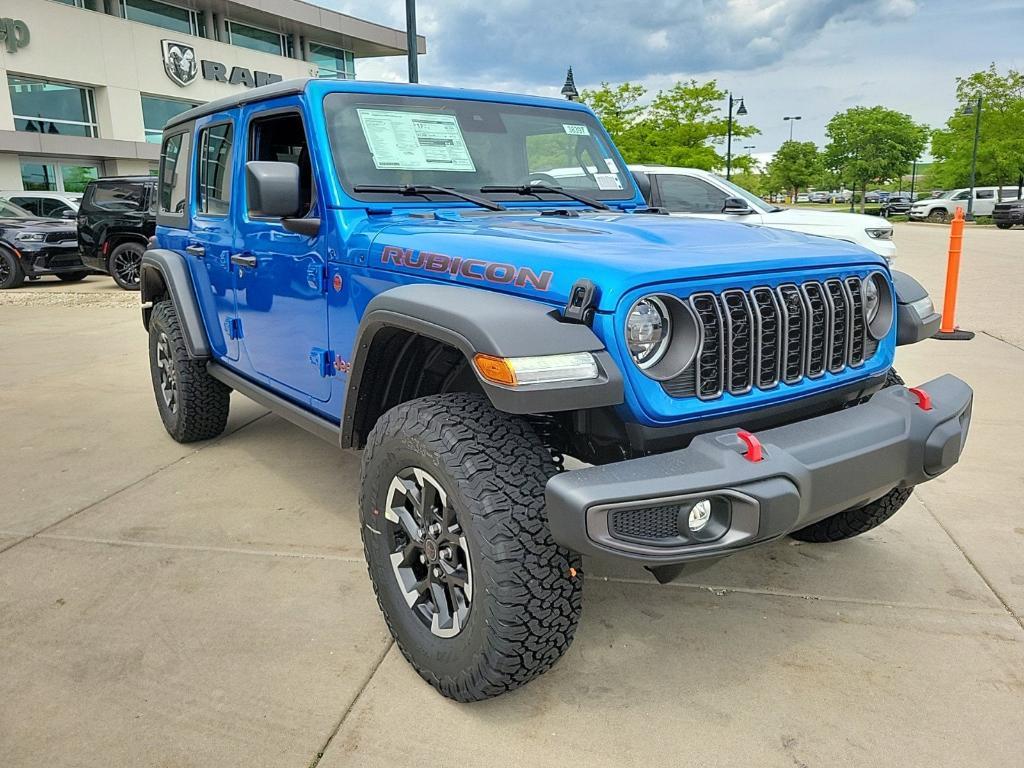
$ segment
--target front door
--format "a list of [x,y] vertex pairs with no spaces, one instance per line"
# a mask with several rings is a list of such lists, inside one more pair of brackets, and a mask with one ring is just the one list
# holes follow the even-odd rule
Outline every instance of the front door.
[[743,215],[725,214],[723,210],[726,200],[732,195],[700,178],[679,174],[654,174],[652,178],[656,187],[654,198],[658,207],[663,207],[671,214],[679,214],[734,221],[745,223],[761,223],[761,216],[755,212]]
[[[286,231],[279,220],[250,216],[247,204],[239,213],[240,252],[231,255],[237,287],[237,310],[242,330],[242,344],[254,372],[288,388],[292,397],[328,401],[332,382],[323,367],[329,362],[324,356],[329,348],[325,278],[325,249],[322,236],[313,237]],[[304,211],[298,215],[318,215],[311,158],[302,117],[294,100],[281,99],[250,115],[248,122],[246,159],[296,163],[299,167]],[[244,172],[236,176],[244,187]]]

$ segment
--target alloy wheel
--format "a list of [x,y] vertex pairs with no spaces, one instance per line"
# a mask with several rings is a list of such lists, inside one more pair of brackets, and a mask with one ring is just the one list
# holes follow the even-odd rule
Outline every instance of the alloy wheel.
[[177,368],[172,355],[170,342],[166,334],[161,332],[157,340],[156,355],[156,362],[159,373],[159,382],[161,394],[165,404],[172,414],[177,413],[178,401],[178,383]]
[[384,505],[385,528],[393,572],[408,606],[435,636],[446,638],[455,636],[465,627],[472,600],[473,584],[467,539],[444,489],[432,475],[416,467],[409,467],[398,473],[390,483]]
[[10,264],[7,259],[0,255],[0,284],[4,283],[11,278],[13,271]]
[[120,281],[124,284],[129,285],[135,285],[139,284],[142,253],[134,249],[124,249],[115,256],[113,268]]

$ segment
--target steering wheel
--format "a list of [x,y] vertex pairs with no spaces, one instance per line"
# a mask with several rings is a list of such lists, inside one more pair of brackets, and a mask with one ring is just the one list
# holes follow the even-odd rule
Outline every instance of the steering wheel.
[[541,172],[534,172],[529,174],[526,180],[526,184],[532,186],[534,182],[537,182],[552,186],[558,187],[562,186],[560,181],[552,175]]

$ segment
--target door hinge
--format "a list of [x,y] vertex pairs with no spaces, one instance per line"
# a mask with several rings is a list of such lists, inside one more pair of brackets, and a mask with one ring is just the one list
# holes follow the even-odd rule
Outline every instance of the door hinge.
[[242,322],[240,318],[236,317],[229,317],[224,322],[224,329],[227,336],[230,340],[235,340],[243,338]]
[[330,377],[335,375],[335,354],[333,351],[315,347],[310,351],[309,360],[312,365],[316,366],[321,377]]
[[317,290],[323,294],[327,293],[329,285],[328,279],[329,275],[329,270],[327,265],[322,265],[312,264],[308,267],[306,277],[308,286],[313,290]]

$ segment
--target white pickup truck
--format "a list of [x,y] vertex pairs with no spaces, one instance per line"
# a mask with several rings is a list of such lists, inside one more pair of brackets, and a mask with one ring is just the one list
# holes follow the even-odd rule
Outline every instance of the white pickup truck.
[[883,218],[845,212],[782,208],[767,203],[752,193],[715,174],[700,169],[646,165],[629,165],[630,169],[649,205],[667,210],[670,215],[698,216],[789,230],[856,243],[891,261],[896,257],[896,247],[892,240],[893,226]]
[[[909,218],[915,220],[925,220],[942,223],[951,219],[958,207],[963,208],[966,214],[970,197],[970,187],[946,191],[939,197],[920,200],[914,203],[908,213]],[[1014,200],[1019,198],[1019,188],[1015,185],[1003,187],[1001,197],[998,187],[975,187],[972,213],[976,216],[992,216],[996,202]]]

